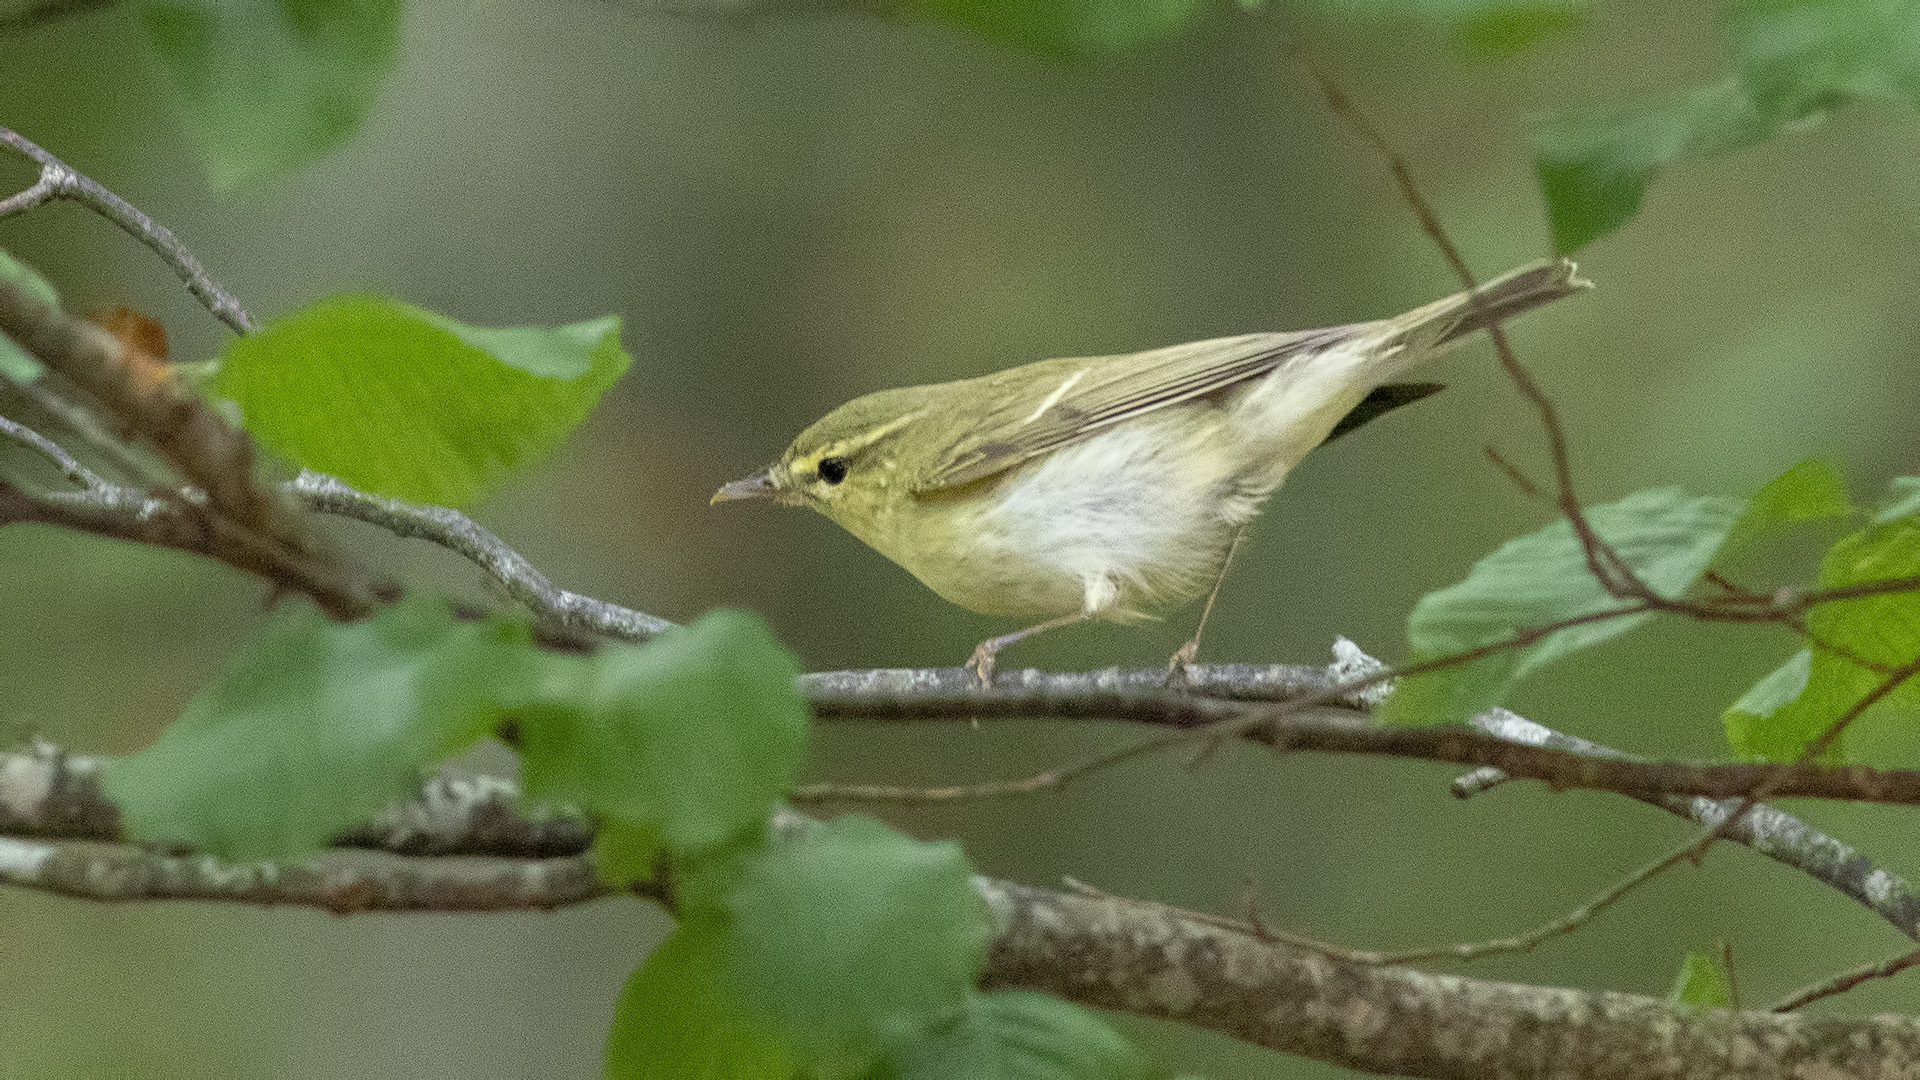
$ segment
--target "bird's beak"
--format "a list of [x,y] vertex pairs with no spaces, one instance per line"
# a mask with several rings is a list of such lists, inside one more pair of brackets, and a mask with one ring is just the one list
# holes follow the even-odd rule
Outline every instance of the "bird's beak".
[[771,478],[770,470],[762,470],[754,475],[725,484],[710,498],[710,505],[731,501],[754,500],[771,500],[777,497],[778,492]]

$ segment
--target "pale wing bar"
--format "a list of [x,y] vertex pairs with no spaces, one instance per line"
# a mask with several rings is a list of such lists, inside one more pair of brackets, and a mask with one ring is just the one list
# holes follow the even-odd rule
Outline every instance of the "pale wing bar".
[[[1012,427],[1010,435],[986,440],[970,433],[952,446],[914,489],[917,495],[965,485],[991,476],[1124,420],[1212,393],[1271,372],[1288,358],[1334,344],[1365,323],[1293,333],[1249,335],[1156,350],[1166,356],[1142,369],[1142,356],[1089,358],[1086,365],[1115,369],[1115,377],[1084,379],[1042,413]],[[1031,403],[1008,401],[998,409],[1018,420]],[[984,430],[1004,430],[1000,424],[984,424]]]

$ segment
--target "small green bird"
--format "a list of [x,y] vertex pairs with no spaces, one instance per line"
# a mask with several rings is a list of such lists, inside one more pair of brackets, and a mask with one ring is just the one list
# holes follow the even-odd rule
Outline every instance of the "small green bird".
[[[1134,622],[1202,594],[1222,573],[1240,532],[1308,451],[1391,409],[1439,390],[1435,384],[1390,385],[1388,381],[1493,323],[1591,287],[1568,260],[1530,264],[1479,287],[1392,318],[1314,330],[1212,339],[1127,355],[1046,360],[966,380],[882,391],[850,401],[805,430],[768,469],[721,487],[712,502],[759,499],[813,507],[913,574],[946,599],[977,612],[1046,619],[1037,625],[981,643],[969,664],[990,685],[997,651],[1021,637],[1087,619]],[[1173,661],[1191,660],[1198,636]]]

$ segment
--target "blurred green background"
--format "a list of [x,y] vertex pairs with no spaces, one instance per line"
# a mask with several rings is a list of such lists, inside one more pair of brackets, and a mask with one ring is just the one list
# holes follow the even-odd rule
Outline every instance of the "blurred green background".
[[[342,289],[377,289],[485,325],[623,315],[635,365],[565,451],[477,514],[563,585],[681,621],[722,603],[759,610],[810,668],[953,664],[1007,624],[955,609],[820,517],[757,507],[708,508],[709,492],[771,459],[797,430],[844,399],[888,385],[956,378],[1048,356],[1126,351],[1219,334],[1308,327],[1388,314],[1449,292],[1454,283],[1373,158],[1331,116],[1288,52],[1302,47],[1376,114],[1483,275],[1547,252],[1523,131],[1532,112],[1641,96],[1712,79],[1721,64],[1712,4],[1606,3],[1585,30],[1498,64],[1460,58],[1433,29],[1221,12],[1173,41],[1071,65],[1032,58],[926,23],[818,16],[727,21],[653,14],[619,3],[477,4],[413,0],[399,70],[352,142],[272,189],[212,195],[123,12],[102,9],[0,43],[0,117],[174,228],[260,318]],[[1740,494],[1804,456],[1840,460],[1868,499],[1888,475],[1915,472],[1920,131],[1895,109],[1866,106],[1734,157],[1682,163],[1656,182],[1640,217],[1581,256],[1599,291],[1513,326],[1515,344],[1566,413],[1583,497],[1600,502],[1653,483]],[[593,1077],[618,986],[667,924],[637,902],[490,917],[357,916],[176,904],[111,907],[5,891],[0,1076]],[[1562,913],[1686,834],[1679,822],[1627,800],[1516,784],[1463,804],[1445,793],[1450,770],[1399,762],[1292,758],[1232,747],[1197,765],[1162,756],[1045,796],[892,816],[919,836],[959,836],[983,871],[1048,884],[1065,873],[1114,891],[1234,913],[1253,895],[1270,925],[1367,948],[1428,944],[1510,933]],[[1276,498],[1243,550],[1208,633],[1206,659],[1324,663],[1337,634],[1395,660],[1410,606],[1506,538],[1548,520],[1481,456],[1488,443],[1545,476],[1536,422],[1478,342],[1432,370],[1452,389],[1308,460]],[[0,720],[96,753],[144,746],[264,617],[264,587],[189,558],[23,527],[0,531]],[[1470,968],[1477,976],[1665,994],[1685,949],[1730,942],[1747,1004],[1902,947],[1897,934],[1845,900],[1744,850],[1721,848],[1700,868],[1671,873],[1574,936]],[[1661,624],[1536,677],[1513,705],[1544,723],[1649,754],[1722,755],[1718,711],[1797,646],[1781,632]],[[76,307],[127,302],[166,320],[180,359],[211,354],[225,333],[137,243],[80,209],[63,205],[0,224],[0,243],[44,271]],[[947,781],[1026,774],[1131,733],[1104,725],[821,730],[816,778]],[[1151,628],[1078,628],[1014,647],[1007,666],[1157,665],[1191,630],[1193,608]],[[1166,1024],[1120,1021],[1167,1062],[1216,1078],[1348,1075]],[[1910,812],[1797,807],[1896,870],[1920,871]],[[475,597],[478,575],[447,554],[343,525],[342,537]],[[1846,1014],[1920,1009],[1913,976],[1866,987],[1823,1007]],[[10,191],[33,175],[9,159],[0,172]],[[1804,561],[1753,569],[1804,576]]]

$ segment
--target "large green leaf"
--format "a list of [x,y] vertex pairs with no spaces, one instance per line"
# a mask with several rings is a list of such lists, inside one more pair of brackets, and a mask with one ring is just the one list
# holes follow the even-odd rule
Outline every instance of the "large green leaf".
[[529,652],[524,628],[499,622],[457,621],[442,600],[409,599],[357,624],[336,624],[308,606],[292,607],[268,626],[148,749],[107,765],[106,791],[122,809],[132,838],[186,844],[230,859],[283,858],[309,852],[346,827],[365,820],[417,786],[422,769],[478,739],[497,719],[496,705],[520,681]]
[[[1609,594],[1591,572],[1571,526],[1564,520],[1511,542],[1475,564],[1465,581],[1422,597],[1408,621],[1412,660],[1421,661],[1462,653],[1515,639],[1516,635],[1567,620],[1626,607],[1627,603]],[[1656,593],[1680,595],[1702,575],[1734,527],[1742,504],[1725,496],[1690,497],[1674,487],[1639,491],[1616,503],[1589,508],[1586,517],[1597,532]],[[1646,614],[1610,618],[1557,630],[1524,647],[1507,649],[1427,674],[1403,678],[1382,708],[1382,716],[1399,723],[1455,723],[1497,703],[1512,683],[1546,663],[1618,635],[1642,623]]]
[[607,1043],[606,1075],[612,1080],[793,1080],[797,1072],[785,1045],[749,1022],[734,1002],[716,985],[716,970],[725,927],[721,921],[684,922],[657,947],[627,983],[619,999]]
[[732,923],[722,981],[750,1014],[794,1046],[802,1064],[816,1080],[858,1076],[874,1065],[888,1045],[910,1039],[919,1029],[960,1019],[983,961],[990,928],[985,904],[970,884],[970,866],[957,844],[916,842],[869,818],[853,816],[810,829],[793,839],[772,843],[745,870],[726,899]]
[[[635,827],[682,853],[715,847],[747,830],[764,828],[773,803],[793,783],[804,754],[809,713],[796,688],[798,664],[755,616],[723,609],[639,646],[606,646],[594,656],[557,662],[540,704],[521,711],[519,723],[524,785],[534,799],[571,803]],[[618,863],[630,870],[640,853],[628,850]]]
[[309,161],[346,139],[359,126],[398,53],[401,0],[139,0],[137,9],[146,37],[182,108],[189,131],[202,148],[211,181],[219,188],[275,177]]
[[609,317],[551,329],[470,327],[410,305],[371,296],[345,296],[326,300],[228,344],[211,387],[240,406],[244,424],[262,442],[293,461],[382,494],[454,506],[470,503],[508,468],[546,454],[584,417],[631,360],[619,344],[619,320]]
[[[47,305],[58,305],[58,297],[49,283],[30,267],[16,259],[4,249],[0,249],[0,280],[23,290],[30,296]],[[43,364],[27,353],[4,334],[0,334],[0,374],[17,382],[31,382],[44,372]]]
[[1125,48],[1168,35],[1185,24],[1207,6],[1207,0],[908,0],[907,10],[952,23],[981,36],[1046,55],[1066,56]]
[[[1794,761],[1888,678],[1887,671],[1920,659],[1920,591],[1906,591],[1828,602],[1814,607],[1806,619],[1813,642],[1799,694],[1791,694],[1797,658],[1762,681],[1728,711],[1725,721],[1732,748],[1744,757]],[[1875,522],[1832,545],[1823,561],[1818,586],[1837,587],[1920,575],[1920,514]],[[1889,703],[1906,705],[1920,702],[1920,681],[1910,680],[1885,698]],[[1844,756],[1845,736],[1827,746],[1828,756]]]
[[1029,990],[970,995],[964,1013],[950,1021],[927,1029],[888,1051],[888,1062],[878,1074],[890,1080],[946,1080],[959,1077],[999,1080],[1145,1080],[1152,1072],[1131,1045],[1103,1021],[1083,1008]]

